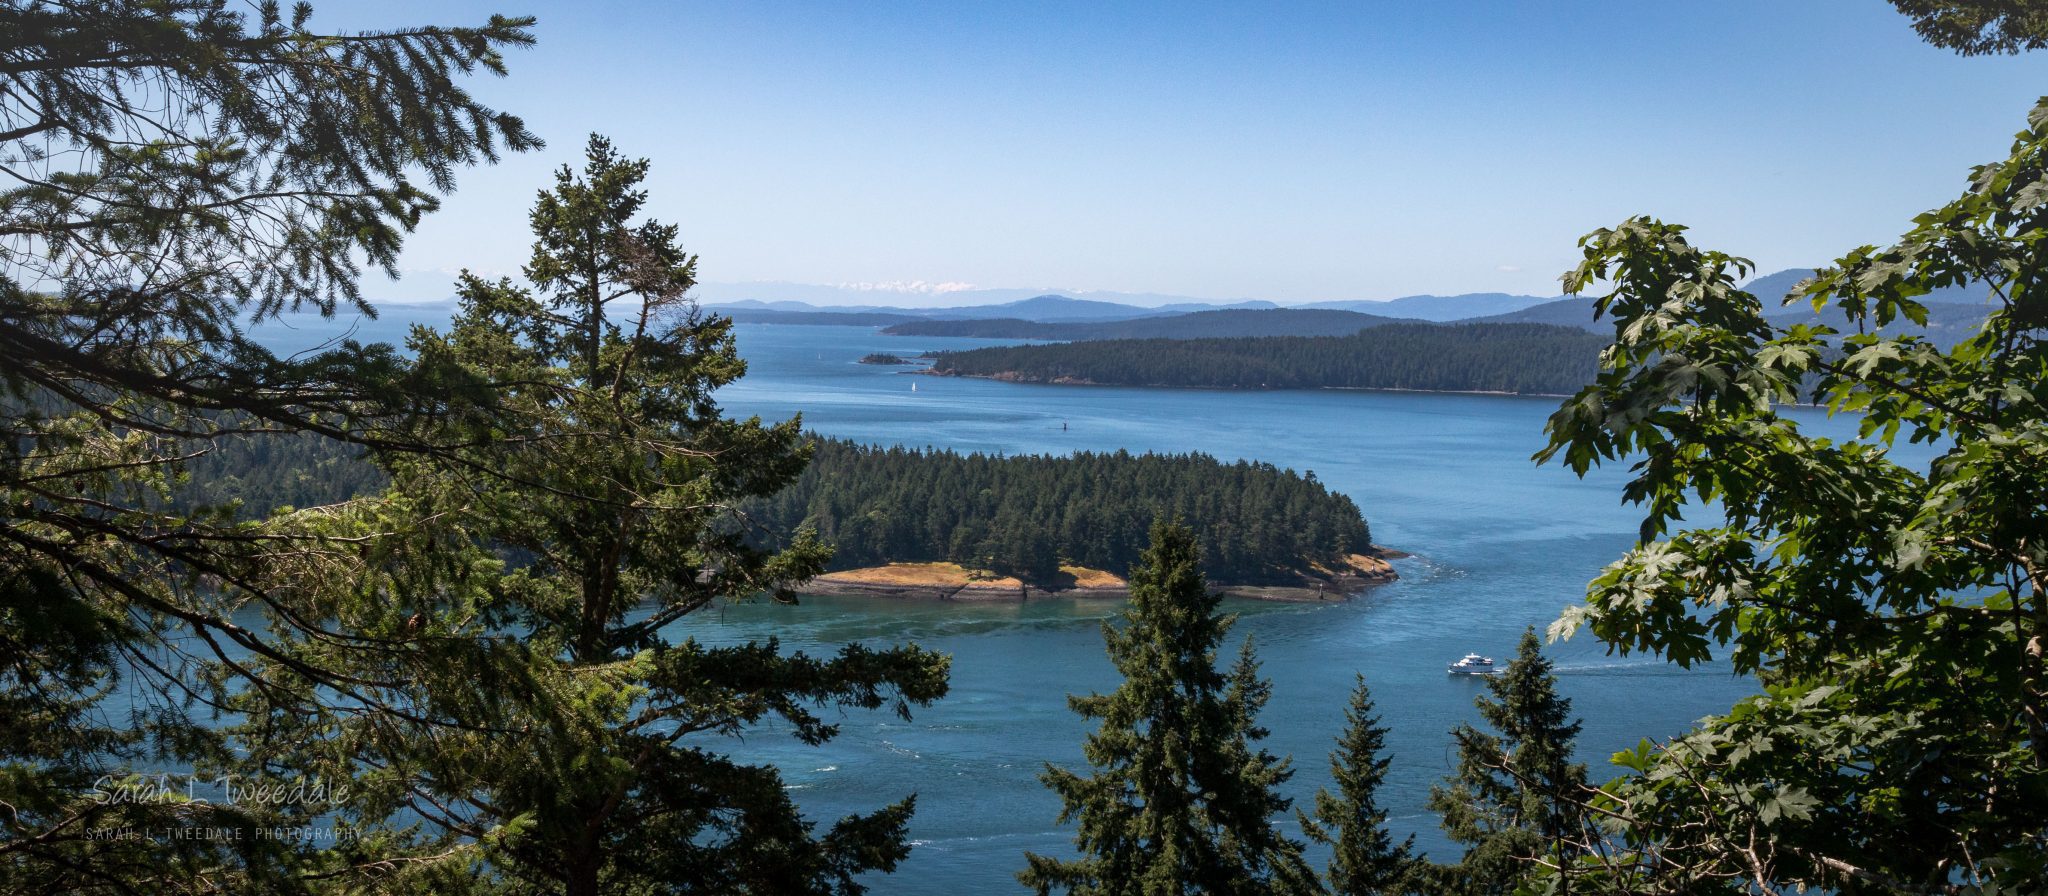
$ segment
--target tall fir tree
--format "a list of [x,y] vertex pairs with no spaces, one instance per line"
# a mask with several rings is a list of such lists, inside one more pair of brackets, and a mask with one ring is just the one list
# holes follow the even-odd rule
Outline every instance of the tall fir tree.
[[1467,847],[1459,863],[1435,868],[1432,890],[1464,896],[1507,896],[1532,877],[1541,862],[1556,865],[1573,851],[1566,843],[1585,829],[1584,799],[1588,792],[1585,765],[1571,761],[1580,723],[1571,718],[1570,700],[1558,694],[1552,662],[1542,655],[1540,641],[1531,628],[1521,637],[1516,657],[1501,673],[1486,680],[1487,692],[1475,701],[1492,734],[1464,724],[1452,732],[1460,748],[1456,775],[1432,791],[1429,806],[1443,815],[1443,827],[1451,839]]
[[1380,725],[1367,684],[1360,675],[1346,711],[1346,728],[1338,740],[1338,749],[1330,755],[1337,792],[1318,791],[1313,815],[1301,813],[1301,824],[1310,837],[1333,848],[1326,878],[1332,896],[1384,896],[1409,892],[1415,884],[1419,863],[1413,852],[1413,836],[1397,843],[1387,828],[1388,812],[1379,805],[1377,794],[1386,777],[1390,762],[1384,755],[1387,729]]
[[[564,166],[534,206],[530,287],[464,275],[461,310],[447,335],[421,330],[412,339],[425,368],[462,372],[498,396],[488,421],[465,421],[463,430],[487,435],[454,457],[387,456],[394,484],[361,523],[441,544],[382,558],[401,585],[369,588],[341,580],[337,605],[357,629],[423,631],[476,673],[450,675],[432,663],[362,669],[362,677],[394,682],[392,700],[479,723],[459,732],[334,716],[303,740],[338,766],[370,762],[383,773],[351,810],[419,820],[440,833],[448,855],[516,892],[569,894],[860,893],[859,873],[891,870],[906,853],[911,799],[817,830],[796,808],[774,767],[745,763],[721,751],[721,741],[772,717],[812,745],[835,736],[820,707],[910,710],[945,693],[948,658],[918,648],[849,646],[828,657],[783,654],[774,641],[711,647],[673,634],[673,624],[716,601],[743,599],[816,574],[826,552],[804,537],[779,552],[755,548],[738,506],[781,490],[802,471],[807,455],[798,420],[775,425],[723,418],[712,392],[743,375],[728,320],[700,313],[688,299],[696,260],[678,246],[675,227],[641,219],[647,162],[622,158],[603,137],[591,137],[582,167]],[[310,641],[298,646],[317,656],[331,649]],[[441,568],[466,550],[469,565]]]
[[1151,526],[1151,545],[1130,575],[1131,600],[1122,627],[1103,626],[1109,654],[1125,681],[1113,694],[1069,698],[1073,711],[1102,723],[1084,747],[1095,773],[1085,776],[1049,765],[1042,779],[1063,799],[1062,823],[1078,820],[1079,859],[1063,860],[1027,853],[1028,866],[1018,878],[1042,895],[1060,891],[1088,896],[1157,896],[1314,893],[1318,883],[1302,857],[1302,845],[1274,828],[1274,817],[1290,807],[1276,789],[1292,775],[1285,762],[1256,745],[1268,734],[1255,720],[1269,695],[1248,640],[1230,670],[1219,669],[1216,654],[1233,620],[1219,613],[1220,596],[1210,592],[1200,571],[1200,548],[1190,528],[1160,519]]

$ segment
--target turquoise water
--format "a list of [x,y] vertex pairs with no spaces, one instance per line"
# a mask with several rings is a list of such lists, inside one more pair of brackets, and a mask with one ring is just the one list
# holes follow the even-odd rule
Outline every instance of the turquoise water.
[[[1327,757],[1354,674],[1366,676],[1388,726],[1394,763],[1385,795],[1395,829],[1441,857],[1451,850],[1423,805],[1430,787],[1454,766],[1449,728],[1472,717],[1478,680],[1445,675],[1443,664],[1469,651],[1508,655],[1524,626],[1544,626],[1582,594],[1585,582],[1629,547],[1640,516],[1618,502],[1621,474],[1607,471],[1585,480],[1529,462],[1556,399],[1373,392],[1220,392],[1025,385],[912,375],[852,361],[873,350],[904,354],[992,341],[885,336],[865,328],[743,325],[738,340],[751,372],[720,395],[730,413],[780,420],[796,414],[821,433],[867,442],[1015,453],[1115,449],[1206,452],[1227,459],[1254,458],[1309,472],[1358,500],[1379,543],[1414,553],[1395,564],[1402,578],[1349,603],[1304,606],[1242,603],[1237,631],[1254,638],[1274,693],[1264,717],[1273,751],[1292,755],[1298,772],[1287,791],[1300,805],[1328,781]],[[846,642],[916,642],[954,656],[951,696],[906,723],[885,714],[846,714],[838,741],[809,749],[769,730],[734,746],[740,756],[781,766],[806,811],[823,822],[916,792],[915,851],[897,873],[874,884],[891,893],[1013,892],[1024,850],[1068,854],[1071,834],[1055,824],[1059,803],[1036,779],[1045,762],[1078,767],[1087,725],[1065,708],[1065,695],[1115,687],[1098,628],[1113,606],[1062,601],[990,606],[813,597],[796,607],[744,605],[701,616],[686,626],[698,638],[723,641],[779,636],[791,648],[826,650]],[[1583,638],[1551,646],[1564,690],[1585,722],[1581,753],[1603,775],[1608,755],[1645,737],[1668,736],[1751,691],[1751,683],[1714,668],[1688,672],[1647,657],[1610,657]]]

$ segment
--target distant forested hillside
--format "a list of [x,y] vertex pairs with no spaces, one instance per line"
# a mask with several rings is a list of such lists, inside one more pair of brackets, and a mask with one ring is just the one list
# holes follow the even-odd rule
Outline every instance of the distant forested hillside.
[[1069,341],[1158,338],[1185,339],[1215,337],[1348,335],[1369,327],[1401,322],[1397,319],[1343,310],[1315,309],[1231,309],[1107,322],[1049,323],[1012,319],[962,320],[922,320],[895,324],[882,330],[890,335],[1036,339]]
[[1179,514],[1202,536],[1205,572],[1214,582],[1243,585],[1296,583],[1311,563],[1329,564],[1370,547],[1370,531],[1355,502],[1309,476],[1259,463],[1224,463],[1206,455],[1100,454],[1006,456],[866,447],[839,440],[819,440],[813,462],[795,485],[747,512],[769,532],[787,532],[808,524],[837,549],[832,568],[845,569],[891,562],[952,561],[1040,581],[1054,577],[1063,562],[1124,574],[1146,546],[1148,524],[1160,513]]
[[[1870,331],[1885,335],[1914,334],[1945,350],[1980,333],[1990,309],[1987,305],[1944,301],[1930,301],[1926,303],[1927,320],[1924,326],[1903,318],[1881,327],[1867,327]],[[1855,335],[1861,328],[1851,321],[1840,307],[1832,305],[1817,313],[1810,304],[1798,303],[1780,308],[1775,298],[1758,296],[1764,300],[1767,320],[1777,327],[1788,327],[1795,324],[1826,325],[1845,335]],[[1603,322],[1612,332],[1611,322]]]
[[1117,340],[990,348],[936,354],[931,370],[936,374],[993,377],[1025,382],[1217,388],[1368,388],[1558,394],[1570,393],[1592,380],[1597,356],[1609,338],[1578,329],[1536,324],[1387,324],[1344,337],[1265,337],[1179,340],[1171,339]]
[[1462,322],[1467,323],[1531,323],[1570,327],[1591,332],[1611,334],[1613,330],[1612,319],[1596,319],[1594,315],[1594,302],[1591,296],[1571,296],[1516,311]]
[[[1754,278],[1743,285],[1742,289],[1756,296],[1764,305],[1767,310],[1775,308],[1797,287],[1816,273],[1812,268],[1793,268]],[[1914,300],[1926,304],[1954,304],[1982,306],[1990,299],[1990,288],[1981,282],[1935,288]]]

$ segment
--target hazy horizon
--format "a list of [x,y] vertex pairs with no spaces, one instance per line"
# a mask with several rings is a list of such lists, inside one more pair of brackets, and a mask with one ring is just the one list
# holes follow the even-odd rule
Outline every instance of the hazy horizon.
[[447,297],[457,270],[516,275],[527,251],[526,211],[559,164],[578,163],[586,134],[602,130],[627,154],[651,159],[649,212],[679,227],[713,302],[773,283],[882,286],[848,295],[841,304],[947,304],[946,292],[1009,287],[1303,303],[1489,292],[1553,296],[1583,234],[1639,213],[1689,225],[1696,242],[1756,260],[1762,272],[1824,263],[1860,245],[1889,243],[1920,213],[1956,197],[1972,166],[2002,157],[2048,76],[2048,56],[1965,58],[1923,43],[1888,4],[1854,0],[1693,4],[1483,2],[1451,5],[1157,6],[1046,5],[1003,9],[816,3],[779,7],[623,2],[594,7],[453,0],[433,6],[366,0],[320,7],[314,21],[343,29],[482,22],[492,12],[536,14],[537,46],[508,55],[509,77],[475,82],[477,96],[522,116],[548,147],[460,175],[460,188],[408,241],[400,284],[371,277],[365,293],[395,300]]

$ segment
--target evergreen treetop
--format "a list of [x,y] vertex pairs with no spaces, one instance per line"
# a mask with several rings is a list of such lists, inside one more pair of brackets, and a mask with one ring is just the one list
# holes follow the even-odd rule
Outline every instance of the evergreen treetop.
[[1408,892],[1417,882],[1418,861],[1413,854],[1413,836],[1397,843],[1386,827],[1388,812],[1381,806],[1378,795],[1391,761],[1385,756],[1387,731],[1374,714],[1374,704],[1363,676],[1359,676],[1345,712],[1346,726],[1330,759],[1337,792],[1319,791],[1315,796],[1314,813],[1299,816],[1306,834],[1333,849],[1326,879],[1332,896],[1387,896]]
[[1571,718],[1570,700],[1557,693],[1553,664],[1541,653],[1541,642],[1532,629],[1522,634],[1515,659],[1486,681],[1486,692],[1474,701],[1490,731],[1463,724],[1452,732],[1460,750],[1456,774],[1431,792],[1429,806],[1440,813],[1446,835],[1467,848],[1459,863],[1433,869],[1436,890],[1470,896],[1506,896],[1534,878],[1539,864],[1557,865],[1575,853],[1588,821],[1583,802],[1588,792],[1585,765],[1571,761],[1580,723]]
[[[409,874],[443,888],[464,868],[484,882],[572,896],[710,893],[857,894],[861,872],[892,869],[906,854],[910,799],[819,829],[797,809],[776,770],[725,753],[727,740],[773,718],[807,744],[835,736],[823,708],[891,708],[902,715],[945,694],[948,658],[919,648],[847,646],[826,657],[784,654],[775,641],[715,647],[679,638],[669,625],[716,600],[744,600],[816,574],[826,553],[807,538],[774,552],[753,546],[736,508],[786,486],[807,457],[799,424],[725,419],[711,393],[742,375],[727,320],[699,314],[686,296],[695,259],[676,245],[674,227],[639,220],[646,162],[624,159],[601,137],[590,139],[581,168],[564,168],[536,205],[531,286],[464,275],[461,312],[447,334],[420,329],[412,341],[424,364],[461,371],[498,395],[488,408],[451,426],[492,434],[449,455],[386,454],[392,489],[341,517],[364,530],[396,533],[359,568],[333,569],[317,589],[357,630],[421,632],[426,645],[416,653],[363,655],[311,640],[292,643],[300,654],[355,664],[361,677],[384,681],[394,703],[441,710],[470,724],[456,730],[380,716],[263,719],[296,735],[254,758],[343,774],[366,764],[378,769],[371,795],[349,809],[382,830],[419,820]],[[364,588],[346,573],[366,573],[402,586]]]
[[1286,763],[1256,745],[1267,733],[1255,720],[1269,693],[1248,642],[1227,672],[1217,666],[1217,653],[1231,624],[1200,573],[1200,549],[1188,527],[1161,519],[1151,527],[1152,544],[1131,576],[1131,599],[1120,627],[1105,623],[1104,634],[1111,659],[1124,681],[1112,694],[1070,697],[1074,711],[1101,723],[1083,748],[1094,774],[1086,776],[1048,765],[1044,780],[1063,800],[1062,822],[1075,821],[1082,857],[1066,861],[1030,853],[1020,880],[1043,895],[1058,890],[1092,896],[1178,896],[1184,894],[1314,893],[1316,880],[1301,858],[1301,845],[1275,830],[1273,819],[1290,805],[1275,789],[1291,775]]

